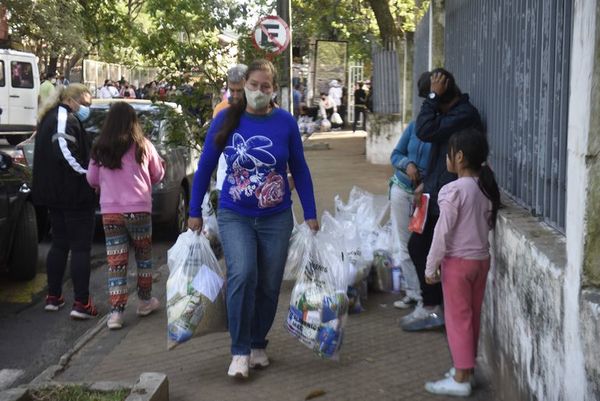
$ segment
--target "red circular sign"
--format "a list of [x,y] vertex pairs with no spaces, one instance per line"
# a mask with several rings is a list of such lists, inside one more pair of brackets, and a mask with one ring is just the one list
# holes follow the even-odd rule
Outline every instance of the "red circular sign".
[[282,53],[288,46],[291,38],[289,26],[281,17],[271,15],[262,18],[256,26],[253,32],[252,37],[254,45],[258,48],[276,55]]

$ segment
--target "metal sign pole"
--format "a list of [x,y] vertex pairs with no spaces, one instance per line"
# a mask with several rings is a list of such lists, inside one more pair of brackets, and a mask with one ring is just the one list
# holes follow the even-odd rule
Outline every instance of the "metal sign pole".
[[[291,83],[291,78],[290,74],[292,65],[292,61],[291,40],[290,45],[280,54],[279,72],[280,76],[279,83],[281,97],[280,102],[281,107],[291,112],[293,108],[293,104]],[[277,15],[285,21],[290,28],[290,32],[292,31],[291,18],[291,0],[278,0],[277,5]]]

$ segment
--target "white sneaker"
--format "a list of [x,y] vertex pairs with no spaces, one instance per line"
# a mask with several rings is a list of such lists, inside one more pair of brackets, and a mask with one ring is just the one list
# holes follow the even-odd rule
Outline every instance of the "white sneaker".
[[[446,372],[444,376],[447,377],[455,377],[456,371],[457,370],[453,367],[451,367],[448,372]],[[472,388],[475,388],[476,386],[475,378],[473,374],[472,376],[471,374],[469,383],[470,383]]]
[[400,300],[394,302],[393,305],[395,308],[402,309],[407,309],[411,307],[416,304],[417,304],[417,300],[407,295]]
[[419,303],[411,313],[401,318],[400,319],[400,324],[406,324],[415,320],[426,318],[429,313],[423,306],[423,305]]
[[249,355],[233,355],[231,363],[228,370],[228,376],[232,377],[241,378],[248,378],[249,372],[249,359],[250,359]]
[[138,316],[147,316],[160,307],[160,303],[158,299],[154,297],[153,297],[148,300],[140,300],[139,303],[138,307],[136,312]]
[[108,322],[107,320],[107,325],[110,330],[117,330],[122,328],[123,324],[123,313],[119,312],[112,312],[109,317]]
[[252,368],[264,368],[269,366],[270,362],[265,350],[266,349],[252,349],[250,354],[249,367]]
[[427,382],[425,385],[425,390],[433,394],[466,397],[471,394],[471,386],[469,382],[461,383],[457,382],[453,377],[446,377],[446,378],[433,382]]

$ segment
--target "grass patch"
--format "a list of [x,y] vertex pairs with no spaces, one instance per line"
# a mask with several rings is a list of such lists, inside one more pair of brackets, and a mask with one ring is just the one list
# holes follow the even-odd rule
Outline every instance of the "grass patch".
[[30,391],[30,394],[32,401],[124,401],[129,394],[130,390],[120,390],[107,392],[93,391],[79,385],[71,385],[67,386],[54,386]]

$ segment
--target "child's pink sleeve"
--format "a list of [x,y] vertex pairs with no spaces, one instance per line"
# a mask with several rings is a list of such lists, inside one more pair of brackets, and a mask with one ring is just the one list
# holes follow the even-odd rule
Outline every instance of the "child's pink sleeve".
[[438,202],[440,211],[440,215],[435,227],[434,232],[433,239],[427,259],[425,274],[426,278],[434,276],[436,271],[440,265],[447,252],[447,238],[451,235],[457,220],[459,203],[459,195],[456,188],[444,186],[440,191],[438,198]]
[[149,164],[149,168],[150,176],[152,184],[155,184],[159,182],[163,179],[165,172],[163,161],[153,145],[148,141],[150,151]]
[[99,188],[99,167],[95,161],[94,159],[90,159],[86,175],[86,178],[89,184],[92,188]]

